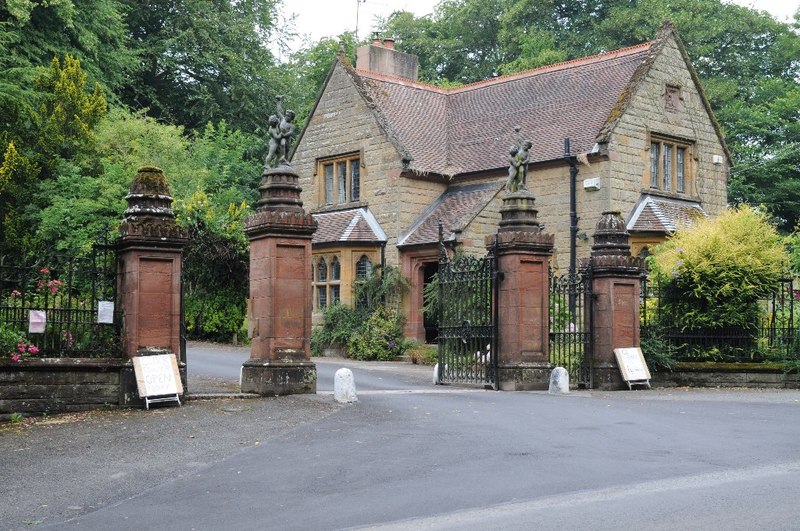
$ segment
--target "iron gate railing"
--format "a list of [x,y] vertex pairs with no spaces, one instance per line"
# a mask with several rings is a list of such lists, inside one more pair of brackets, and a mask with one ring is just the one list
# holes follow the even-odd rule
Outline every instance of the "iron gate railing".
[[[33,262],[22,264],[8,256],[0,258],[0,326],[26,337],[28,342],[36,346],[39,357],[119,357],[121,352],[119,311],[116,307],[116,287],[117,259],[116,246],[105,238],[94,245],[90,255],[78,258],[54,254],[39,257]],[[31,321],[44,318],[44,332],[32,332]]]
[[657,282],[650,282],[644,275],[641,286],[641,332],[646,341],[660,343],[662,349],[666,349],[674,360],[684,362],[709,361],[738,363],[743,362],[786,361],[800,359],[800,290],[795,289],[799,279],[791,277],[783,279],[769,297],[753,302],[755,314],[752,322],[742,326],[712,327],[701,327],[691,328],[684,325],[686,321],[676,314],[676,298]]
[[495,302],[497,298],[497,259],[494,251],[485,257],[459,256],[452,260],[448,259],[442,238],[442,232],[440,226],[440,255],[438,275],[439,287],[438,370],[438,382],[442,384],[471,384],[498,389],[497,352],[497,308]]
[[587,269],[572,275],[555,276],[550,270],[550,307],[549,312],[550,332],[549,336],[550,362],[556,366],[564,367],[570,375],[570,381],[576,382],[579,388],[592,388],[593,360],[592,307],[592,287],[591,271]]

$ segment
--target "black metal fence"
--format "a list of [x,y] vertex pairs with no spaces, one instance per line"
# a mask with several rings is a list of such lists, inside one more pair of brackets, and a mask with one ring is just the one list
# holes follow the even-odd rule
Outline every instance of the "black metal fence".
[[592,388],[592,350],[593,344],[591,303],[592,305],[591,274],[589,270],[582,271],[574,275],[554,275],[551,269],[550,274],[550,301],[549,316],[550,330],[549,337],[550,361],[553,365],[563,367],[568,371],[571,381],[576,382],[579,387]]
[[747,326],[689,329],[677,325],[681,320],[671,313],[671,305],[663,303],[662,299],[666,294],[659,284],[648,282],[645,277],[642,281],[641,310],[641,330],[644,346],[668,351],[668,355],[676,361],[754,362],[794,360],[800,359],[800,323],[799,306],[800,290],[796,289],[797,279],[787,278],[781,281],[780,285],[771,296],[757,303],[757,317]]
[[[95,244],[89,256],[77,258],[57,255],[43,256],[25,264],[17,263],[11,256],[0,257],[0,325],[7,337],[10,332],[26,338],[38,357],[62,357],[113,358],[121,356],[120,326],[119,312],[116,307],[116,250],[113,244],[104,240]],[[9,353],[1,352],[0,357]]]
[[444,253],[440,259],[438,274],[439,286],[438,383],[456,383],[498,387],[497,356],[496,340],[497,334],[497,311],[496,304],[497,268],[496,253],[483,257],[462,256],[449,261]]

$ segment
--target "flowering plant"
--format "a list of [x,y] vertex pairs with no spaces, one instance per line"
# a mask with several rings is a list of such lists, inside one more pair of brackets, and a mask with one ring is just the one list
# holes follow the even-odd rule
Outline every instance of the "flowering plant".
[[25,358],[39,353],[39,348],[34,344],[30,342],[18,332],[12,329],[7,328],[0,325],[0,356],[4,356],[10,357],[12,361],[21,362]]

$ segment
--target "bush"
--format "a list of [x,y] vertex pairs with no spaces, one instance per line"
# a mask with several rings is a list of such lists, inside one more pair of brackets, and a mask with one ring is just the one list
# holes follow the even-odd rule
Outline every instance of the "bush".
[[749,329],[756,325],[760,311],[758,301],[776,291],[787,269],[788,261],[783,239],[769,222],[766,215],[748,207],[741,207],[724,213],[716,218],[701,220],[690,228],[680,230],[664,244],[656,248],[650,260],[650,276],[660,287],[659,319],[672,321],[672,325],[683,331],[700,330],[715,330],[734,327]]
[[324,308],[322,325],[313,330],[311,338],[311,350],[313,356],[322,356],[326,348],[346,348],[351,337],[363,321],[361,314],[348,306],[340,304],[335,304]]
[[413,364],[426,365],[434,366],[438,361],[438,351],[436,347],[428,345],[411,342],[407,351],[407,352],[410,357]]
[[371,313],[366,322],[355,331],[348,342],[347,351],[349,357],[361,360],[373,360],[390,361],[403,354],[407,344],[402,337],[402,318],[399,313],[386,307],[381,306]]
[[312,355],[321,356],[326,348],[344,348],[346,356],[363,360],[389,360],[403,354],[409,345],[403,338],[402,333],[403,320],[400,316],[399,307],[403,292],[408,289],[407,282],[396,267],[389,266],[382,268],[377,268],[374,274],[365,280],[357,283],[354,287],[354,300],[358,301],[355,309],[338,303],[324,309],[322,325],[313,330],[311,340]]

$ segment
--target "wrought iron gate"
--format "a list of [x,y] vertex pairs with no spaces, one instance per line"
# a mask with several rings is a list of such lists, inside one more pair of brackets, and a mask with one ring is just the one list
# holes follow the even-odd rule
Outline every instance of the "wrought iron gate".
[[549,336],[550,362],[555,365],[566,368],[572,381],[582,388],[592,388],[593,359],[592,310],[592,282],[590,270],[585,270],[573,275],[556,276],[550,271],[550,332]]
[[497,354],[497,308],[495,302],[497,298],[497,267],[496,252],[491,252],[486,257],[458,256],[452,260],[448,259],[442,239],[442,231],[440,226],[440,254],[438,275],[439,287],[438,370],[438,384],[471,384],[498,389]]

